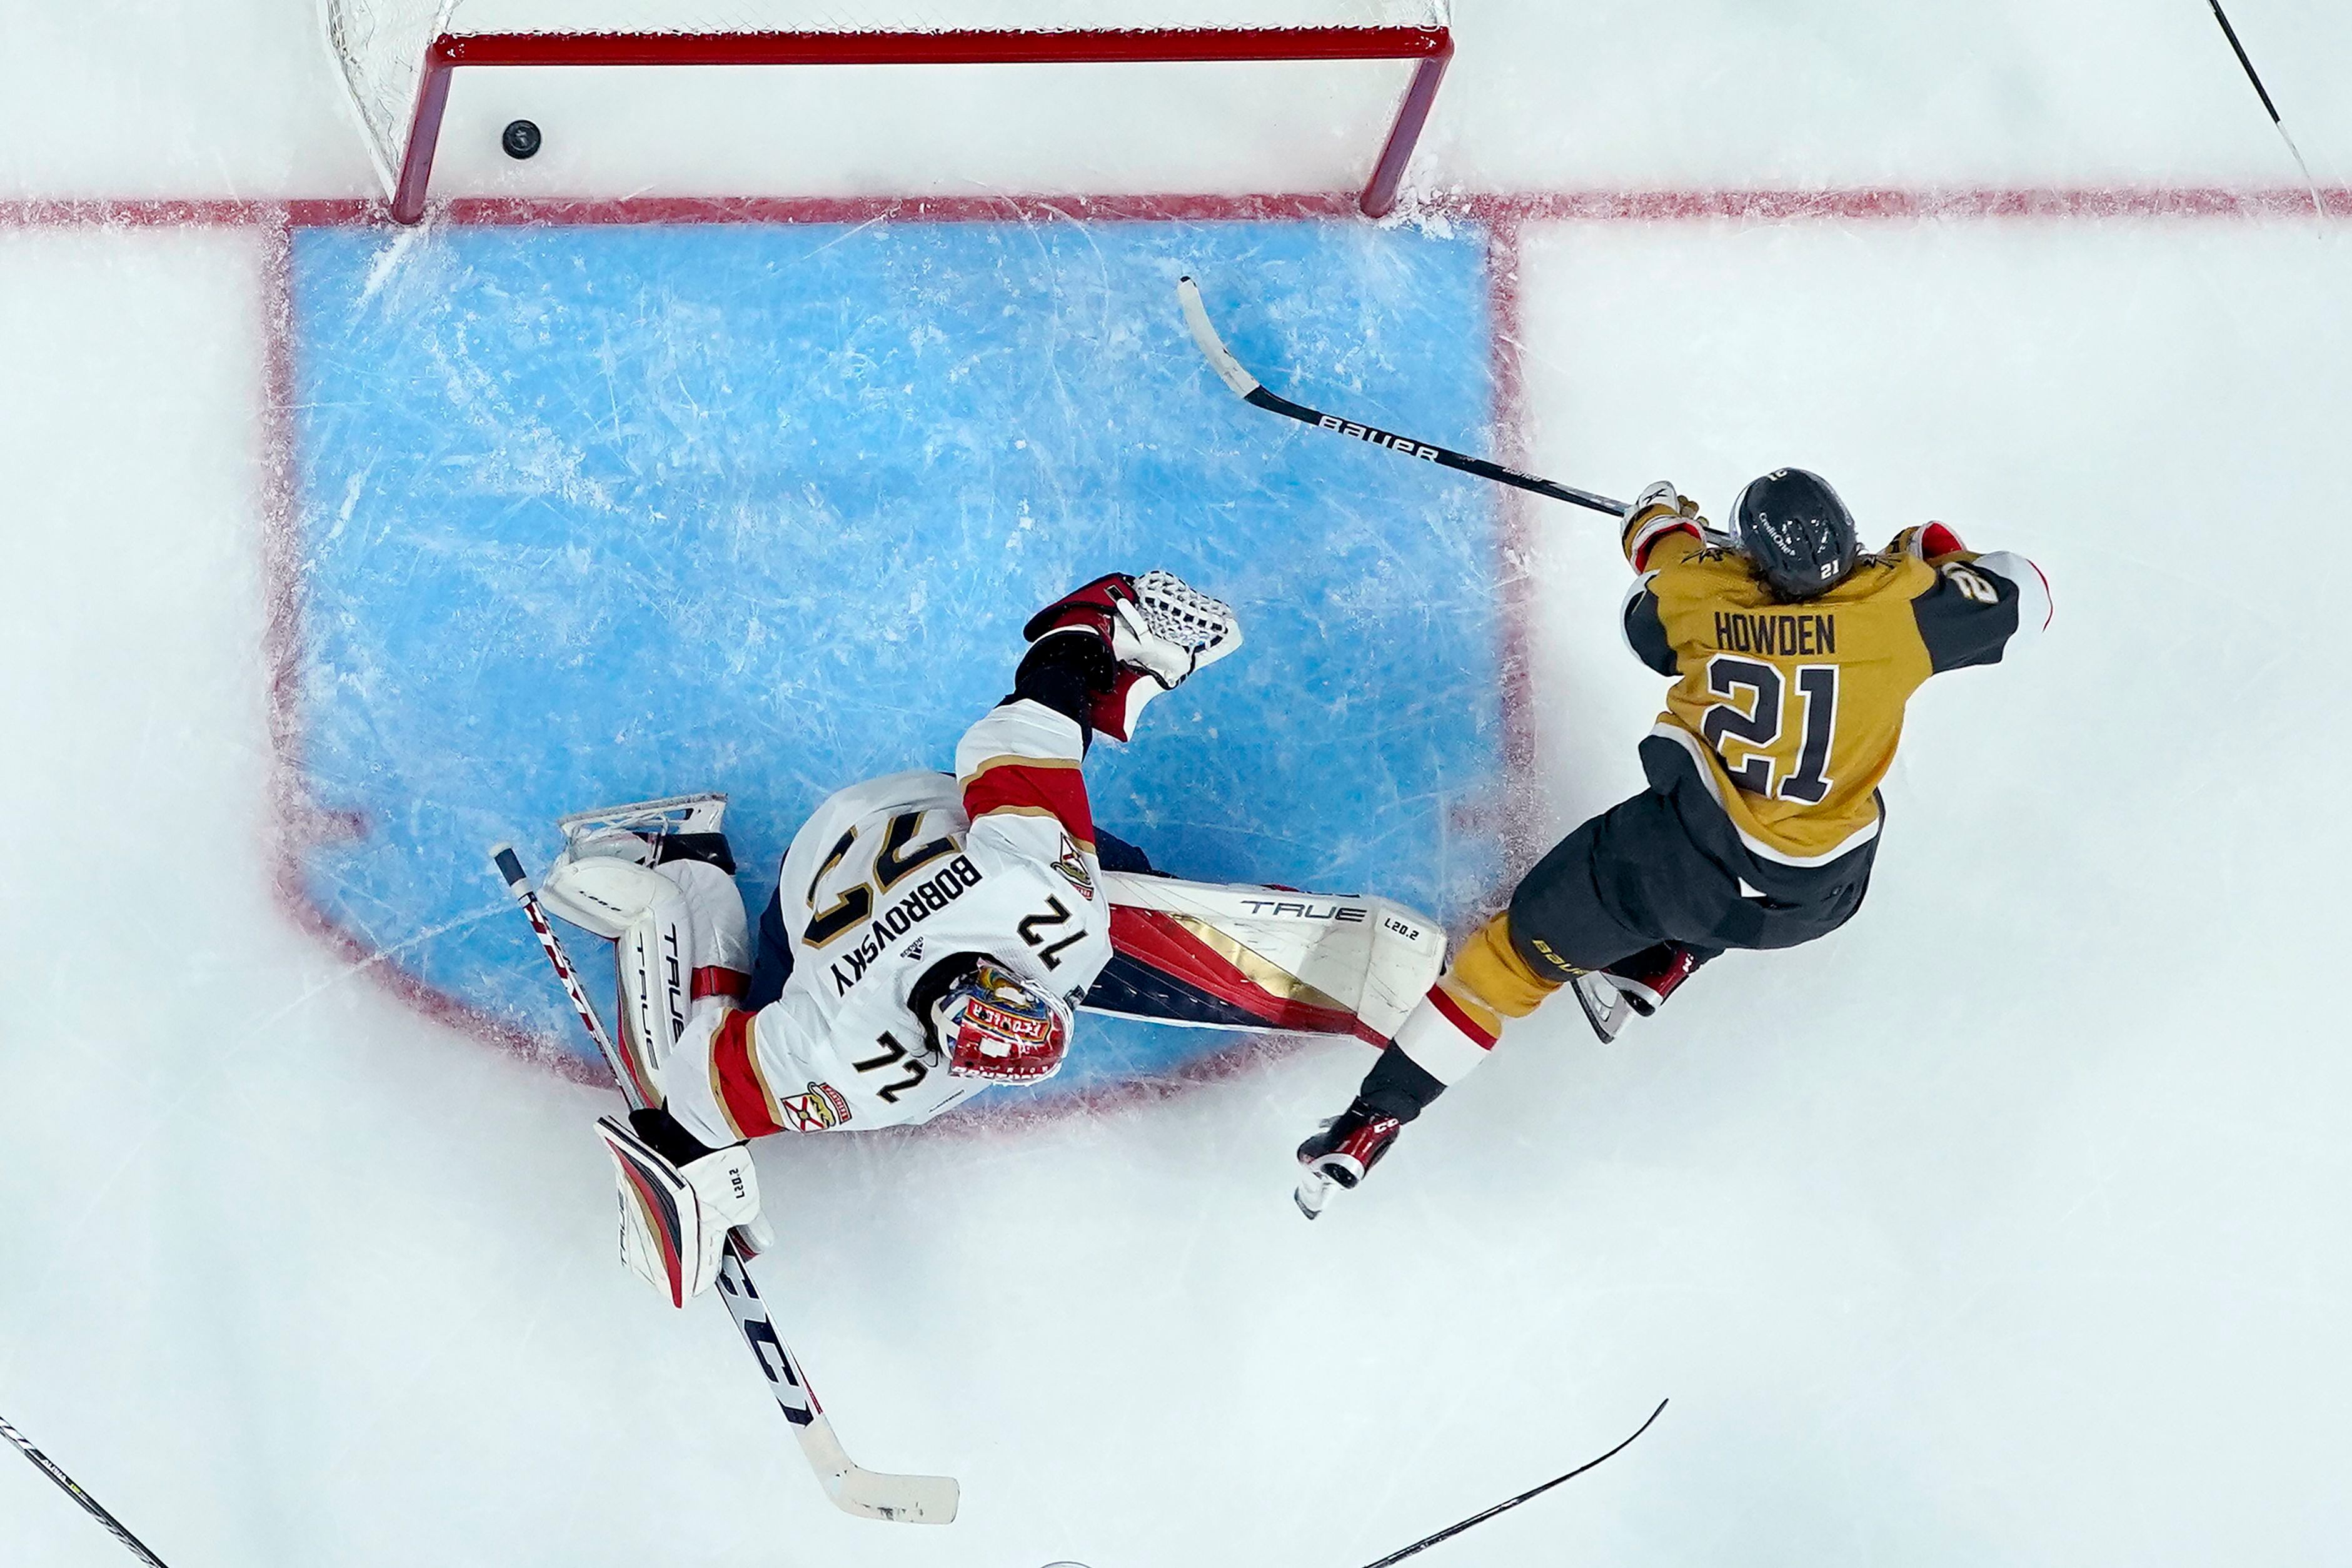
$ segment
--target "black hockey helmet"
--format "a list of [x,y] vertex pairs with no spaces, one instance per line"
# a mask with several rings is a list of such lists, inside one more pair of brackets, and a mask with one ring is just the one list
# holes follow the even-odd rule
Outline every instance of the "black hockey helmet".
[[1800,468],[1780,468],[1751,481],[1742,489],[1733,505],[1727,525],[1731,538],[1769,586],[1789,599],[1802,600],[1827,592],[1852,572],[1859,552],[1856,527],[1849,511],[1833,489],[1818,475]]

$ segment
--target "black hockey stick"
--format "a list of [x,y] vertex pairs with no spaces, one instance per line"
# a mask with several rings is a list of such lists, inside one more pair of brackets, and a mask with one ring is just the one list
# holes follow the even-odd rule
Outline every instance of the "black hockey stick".
[[[863,1469],[847,1457],[794,1354],[782,1341],[745,1267],[749,1258],[740,1240],[730,1233],[718,1284],[719,1294],[765,1374],[772,1392],[830,1500],[845,1511],[875,1520],[945,1524],[954,1520],[960,1501],[960,1484],[950,1477],[887,1474]],[[642,1108],[642,1100],[568,958],[511,846],[499,845],[491,852],[492,862],[522,909],[569,998],[633,1109]]]
[[1607,1452],[1559,1477],[1510,1499],[1367,1565],[1367,1568],[1386,1568],[1462,1532],[1597,1467],[1628,1447],[1647,1430],[1669,1403],[1664,1399],[1636,1431]]
[[16,1446],[29,1460],[110,1531],[129,1551],[151,1568],[166,1568],[163,1562],[110,1511],[80,1488],[60,1468],[4,1419],[0,1419],[0,1434]]
[[2320,217],[2326,219],[2327,209],[2304,155],[2284,126],[2280,114],[2221,5],[2219,0],[2208,0],[2212,11],[2244,72],[2254,88],[2262,103],[2304,175]]
[[1325,413],[1271,393],[1230,353],[1209,320],[1196,283],[1188,276],[1177,282],[1180,301],[1195,342],[1223,382],[1242,399],[1261,409],[1460,471],[1575,505],[1622,517],[1626,508],[1622,502],[1474,457]]

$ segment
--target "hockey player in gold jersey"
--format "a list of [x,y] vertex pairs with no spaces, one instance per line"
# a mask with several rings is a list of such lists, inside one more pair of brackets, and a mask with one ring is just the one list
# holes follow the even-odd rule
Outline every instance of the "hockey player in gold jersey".
[[1852,515],[1827,482],[1802,469],[1780,469],[1744,487],[1720,535],[1669,482],[1652,485],[1626,511],[1622,543],[1637,577],[1622,605],[1622,632],[1635,655],[1675,685],[1640,754],[1650,787],[1571,832],[1521,880],[1507,907],[1472,935],[1370,1071],[1351,1105],[1300,1147],[1299,1206],[1313,1218],[1334,1188],[1352,1188],[1427,1104],[1486,1058],[1508,1017],[1525,1016],[1561,988],[1572,988],[1605,1039],[1632,1010],[1647,1016],[1702,964],[1727,948],[1784,948],[1841,926],[1863,902],[1883,817],[1877,788],[1893,763],[1908,698],[1936,673],[1990,662],[2047,626],[2052,605],[2040,568],[2013,552],[1971,553],[1945,524],[1906,529],[1878,553],[1860,552]]

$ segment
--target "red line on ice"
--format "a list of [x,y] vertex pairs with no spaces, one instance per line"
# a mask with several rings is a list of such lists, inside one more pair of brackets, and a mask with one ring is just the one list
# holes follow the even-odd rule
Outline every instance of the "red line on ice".
[[[2002,219],[2096,220],[2147,217],[2283,218],[2315,217],[2311,192],[2303,187],[2118,186],[2031,187],[1523,191],[1422,196],[1402,221],[1416,212],[1487,221],[1651,222],[1727,220],[1775,222]],[[1208,221],[1355,216],[1351,193],[1241,195],[1029,195],[997,196],[657,196],[621,198],[458,197],[435,204],[428,221],[466,226],[799,222],[1051,220]],[[0,227],[390,225],[384,202],[373,198],[0,200]],[[2331,221],[2352,217],[2352,186],[2321,192]]]

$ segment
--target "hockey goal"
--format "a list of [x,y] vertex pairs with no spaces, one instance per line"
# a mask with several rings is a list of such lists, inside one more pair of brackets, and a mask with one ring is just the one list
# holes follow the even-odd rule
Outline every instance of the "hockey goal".
[[1389,212],[1453,52],[1446,0],[321,0],[328,39],[366,134],[395,220],[413,224],[422,217],[455,73],[462,67],[635,68],[1095,65],[1144,63],[1410,61],[1413,69],[1359,200],[1369,216]]

